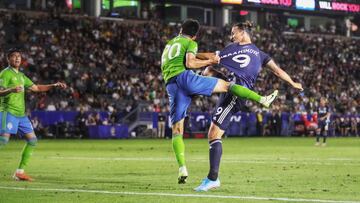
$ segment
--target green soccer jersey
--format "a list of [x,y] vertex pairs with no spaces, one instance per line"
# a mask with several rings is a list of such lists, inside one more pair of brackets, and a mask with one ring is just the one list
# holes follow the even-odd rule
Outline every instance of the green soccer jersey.
[[186,54],[190,52],[195,54],[196,56],[198,47],[197,43],[189,38],[179,35],[168,42],[162,54],[161,63],[161,68],[164,80],[166,82],[171,78],[180,74],[181,73],[186,70],[185,64],[185,60]]
[[[19,117],[25,116],[25,91],[20,91],[22,92],[15,93],[11,93],[5,96],[1,97],[0,98],[0,110],[1,112],[5,111]],[[9,67],[7,68],[6,68],[0,72],[0,87],[3,89],[11,88],[19,86],[23,87],[24,89],[32,86],[33,82],[27,77],[22,73],[13,68]]]

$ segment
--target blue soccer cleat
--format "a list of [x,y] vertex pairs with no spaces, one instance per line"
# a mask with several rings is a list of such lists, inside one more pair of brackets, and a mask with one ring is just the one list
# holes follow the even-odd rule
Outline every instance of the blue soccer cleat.
[[207,191],[211,189],[214,189],[220,187],[220,182],[219,178],[215,181],[213,181],[207,178],[206,178],[202,181],[201,185],[196,188],[194,188],[195,191],[200,192]]

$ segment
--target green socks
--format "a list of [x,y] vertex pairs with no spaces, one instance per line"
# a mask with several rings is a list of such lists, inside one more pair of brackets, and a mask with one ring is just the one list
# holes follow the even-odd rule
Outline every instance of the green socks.
[[34,144],[26,143],[25,147],[23,148],[21,160],[19,165],[18,169],[24,169],[24,168],[29,162],[30,158],[32,155],[33,150],[35,147],[35,145]]
[[262,96],[261,96],[255,92],[251,90],[240,85],[234,84],[232,84],[229,89],[231,93],[238,97],[243,98],[245,98],[260,103]]
[[173,149],[175,153],[176,158],[179,165],[179,167],[185,166],[185,146],[183,140],[183,136],[180,134],[175,134],[177,135],[173,135],[172,142]]
[[0,137],[0,149],[5,146],[8,142],[9,139],[7,137],[1,136]]

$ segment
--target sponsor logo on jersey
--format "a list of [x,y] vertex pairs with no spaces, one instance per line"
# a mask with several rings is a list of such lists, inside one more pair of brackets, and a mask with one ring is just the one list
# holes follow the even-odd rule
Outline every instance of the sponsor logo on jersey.
[[10,131],[13,127],[13,124],[10,122],[8,124],[7,122],[7,127]]

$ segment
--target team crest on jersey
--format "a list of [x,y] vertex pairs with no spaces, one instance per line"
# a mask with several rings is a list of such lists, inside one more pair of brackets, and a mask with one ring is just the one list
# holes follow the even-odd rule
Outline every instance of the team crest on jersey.
[[7,122],[7,127],[10,131],[13,127],[13,124],[10,122],[8,124]]
[[17,79],[18,78],[14,77],[10,80],[15,83],[16,81],[17,83]]

